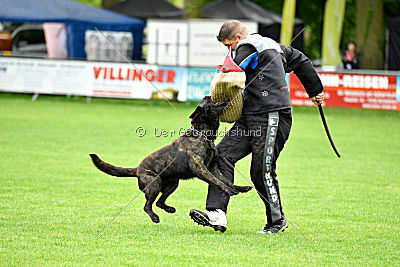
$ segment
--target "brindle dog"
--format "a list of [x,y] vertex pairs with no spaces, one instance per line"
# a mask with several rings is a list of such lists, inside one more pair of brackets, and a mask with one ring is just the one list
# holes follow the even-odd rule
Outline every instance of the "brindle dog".
[[187,130],[182,136],[176,139],[170,144],[154,152],[148,156],[141,162],[137,168],[124,168],[114,166],[103,161],[95,154],[90,154],[93,162],[98,169],[110,175],[121,177],[138,177],[138,182],[140,190],[144,192],[147,200],[143,210],[148,213],[154,223],[159,223],[159,216],[153,212],[152,205],[161,191],[162,195],[156,203],[157,206],[169,213],[175,213],[175,208],[165,204],[166,199],[176,190],[180,179],[186,179],[197,177],[210,184],[214,184],[230,196],[251,190],[252,186],[238,186],[233,184],[224,177],[220,172],[216,164],[217,150],[214,143],[219,125],[219,116],[229,103],[227,100],[218,104],[214,104],[209,96],[205,96],[200,102],[193,113],[190,115],[192,127]]

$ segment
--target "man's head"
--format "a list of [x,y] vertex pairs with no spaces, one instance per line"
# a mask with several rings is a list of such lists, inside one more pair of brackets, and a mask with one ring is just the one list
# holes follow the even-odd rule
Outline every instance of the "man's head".
[[231,20],[224,22],[224,23],[221,27],[219,33],[217,37],[218,41],[221,42],[229,49],[231,48],[234,52],[236,45],[248,35],[248,31],[246,28],[240,21],[236,20]]

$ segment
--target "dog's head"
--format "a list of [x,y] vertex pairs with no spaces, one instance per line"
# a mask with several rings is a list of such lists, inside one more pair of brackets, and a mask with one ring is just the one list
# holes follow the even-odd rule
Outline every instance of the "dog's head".
[[200,102],[193,113],[188,117],[192,119],[192,124],[205,124],[211,126],[211,128],[218,128],[219,124],[219,117],[225,108],[230,103],[229,100],[224,100],[223,102],[217,103],[217,104],[212,101],[210,96],[205,96]]

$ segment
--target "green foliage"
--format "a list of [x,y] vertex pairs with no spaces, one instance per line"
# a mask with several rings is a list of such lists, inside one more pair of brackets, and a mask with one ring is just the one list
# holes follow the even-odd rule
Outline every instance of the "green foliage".
[[266,9],[279,14],[282,14],[284,0],[269,1],[261,0],[251,0],[251,2],[253,2]]
[[102,6],[102,0],[74,0],[88,5],[90,5],[101,8]]
[[322,33],[323,27],[323,20],[325,4],[325,0],[310,0],[306,1],[297,1],[296,17],[300,18],[304,20],[306,26],[305,33],[305,54],[311,59],[317,59],[321,58]]
[[201,10],[202,6],[209,3],[214,2],[216,2],[213,0],[184,0],[185,3],[184,4],[185,16],[188,18],[200,18],[202,17]]
[[[197,179],[181,182],[177,191],[166,202],[177,208],[177,214],[168,214],[154,206],[161,219],[160,225],[153,224],[143,209],[145,200],[138,188],[136,178],[115,178],[99,172],[91,163],[88,153],[97,153],[105,160],[120,166],[136,166],[140,160],[155,150],[171,142],[176,136],[155,138],[153,128],[178,131],[180,127],[189,128],[189,117],[196,104],[175,103],[176,111],[163,101],[95,99],[89,104],[82,98],[40,96],[36,102],[31,102],[31,96],[0,93],[0,262],[5,266],[111,265],[148,266],[227,266],[324,265],[399,266],[400,236],[400,183],[399,178],[400,118],[397,112],[326,108],[327,119],[336,144],[342,155],[341,159],[336,158],[326,137],[316,108],[294,108],[294,122],[290,138],[278,162],[278,174],[285,213],[290,223],[288,230],[276,236],[266,236],[255,234],[265,223],[264,205],[254,190],[231,198],[228,216],[228,230],[223,234],[193,223],[188,216],[190,208],[204,209],[208,185]],[[236,163],[237,168],[249,179],[250,156]],[[137,195],[136,199],[97,239],[96,235]],[[137,126],[143,126],[148,134],[140,139],[134,132]],[[237,172],[235,184],[245,185],[249,184]]]
[[357,20],[356,0],[346,0],[345,14],[344,19],[342,34],[341,43],[341,49],[345,50],[348,42],[352,40],[353,41],[357,40],[356,39],[356,18]]
[[385,17],[396,17],[400,16],[400,0],[384,0],[384,9]]

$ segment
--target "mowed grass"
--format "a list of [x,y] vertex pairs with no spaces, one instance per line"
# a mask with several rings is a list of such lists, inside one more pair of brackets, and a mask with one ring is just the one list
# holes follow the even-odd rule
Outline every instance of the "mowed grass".
[[[285,213],[291,225],[286,232],[273,236],[258,235],[257,231],[265,224],[264,206],[255,191],[232,197],[228,214],[228,229],[224,234],[197,225],[187,216],[191,208],[204,209],[208,185],[198,179],[183,181],[167,203],[177,208],[177,212],[171,215],[155,207],[161,219],[161,224],[154,224],[143,210],[144,198],[137,186],[136,178],[115,178],[100,172],[92,165],[88,153],[98,153],[105,161],[122,166],[136,166],[145,156],[175,139],[181,127],[187,128],[191,125],[188,118],[196,104],[174,103],[176,111],[168,103],[157,101],[94,99],[88,104],[84,98],[40,96],[36,102],[31,102],[31,96],[0,93],[0,265],[261,265],[400,265],[400,117],[398,112],[325,108],[325,112],[334,140],[343,157],[338,159],[331,149],[316,108],[293,108],[294,121],[291,136],[278,162],[278,174]],[[238,169],[249,179],[250,156],[237,163]],[[137,199],[99,236],[95,236],[137,195]],[[177,132],[167,137],[155,137],[154,128]],[[148,131],[144,137],[139,137],[135,132],[139,125]],[[237,174],[236,184],[247,185],[247,181]],[[222,130],[230,125],[220,125]]]

